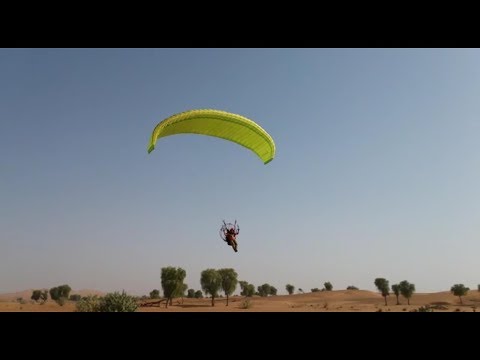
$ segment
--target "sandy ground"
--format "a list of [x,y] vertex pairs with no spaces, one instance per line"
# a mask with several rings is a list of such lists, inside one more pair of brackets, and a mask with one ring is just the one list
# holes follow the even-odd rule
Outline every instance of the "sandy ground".
[[[387,297],[388,306],[384,305],[384,299],[378,293],[360,290],[339,290],[337,291],[273,296],[265,298],[255,296],[247,299],[239,296],[230,297],[228,306],[226,306],[226,298],[215,298],[215,306],[211,307],[211,299],[182,299],[174,299],[173,306],[165,307],[163,302],[161,306],[139,307],[137,311],[144,312],[375,312],[379,311],[386,312],[408,312],[426,305],[437,307],[433,312],[467,312],[480,311],[480,291],[470,291],[468,295],[462,298],[464,304],[460,304],[460,300],[449,292],[427,293],[414,294],[410,300],[410,305],[407,305],[407,300],[400,296],[400,305],[396,305],[396,299],[395,295]],[[30,300],[26,300],[23,304],[14,299],[10,299],[0,296],[0,312],[70,312],[75,311],[75,303],[69,301],[63,307],[50,300],[43,304],[34,303]],[[23,299],[29,299],[29,296],[24,296]]]

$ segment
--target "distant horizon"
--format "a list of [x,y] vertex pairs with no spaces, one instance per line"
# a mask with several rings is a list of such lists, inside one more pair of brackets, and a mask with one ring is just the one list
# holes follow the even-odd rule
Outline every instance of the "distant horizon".
[[[474,289],[479,285],[480,215],[480,49],[245,49],[0,49],[0,199],[3,205],[0,209],[0,294],[66,284],[79,289],[101,289],[142,295],[160,287],[160,268],[170,266],[185,268],[188,287],[200,290],[200,272],[206,269],[234,268],[241,279],[258,286],[268,282],[283,294],[288,283],[308,291],[330,280],[336,290],[352,285],[375,292],[374,279],[382,276],[392,284],[405,280],[415,284],[418,292],[446,291],[457,282]],[[242,115],[258,123],[274,139],[276,150],[274,160],[265,165],[254,153],[236,143],[209,136],[175,135],[159,139],[152,153],[146,152],[154,126],[169,116],[191,109],[217,109]],[[218,233],[223,220],[239,222],[238,253],[221,240]]]
[[[88,292],[90,291],[95,292],[105,293],[121,292],[125,289],[110,290],[108,291],[100,289],[91,289],[85,288],[77,289],[72,286],[71,296],[77,292]],[[0,292],[0,296],[19,293],[27,291],[40,290],[48,290],[51,288],[29,288],[26,289],[14,291]],[[148,297],[150,292],[156,289],[160,291],[160,295],[163,296],[163,290],[160,288],[154,288],[144,293],[139,293],[124,291],[129,295],[142,297],[144,295]],[[442,290],[434,291],[420,291],[416,290],[413,294],[425,294],[447,292],[451,292],[450,288]],[[360,288],[355,291],[367,291],[380,294],[378,290],[370,289],[362,289]],[[278,292],[276,296],[289,295],[285,288],[283,292],[277,288]],[[469,291],[478,292],[477,286],[473,287],[463,284],[464,285],[469,288]],[[239,286],[231,296],[241,296]],[[354,291],[345,289],[347,288],[342,288],[338,289],[334,288],[330,291]],[[307,291],[305,288],[303,293],[312,293],[311,289],[315,289],[310,287]],[[297,287],[292,295],[300,294]],[[197,290],[202,290],[203,296],[205,297],[209,297],[209,295],[205,295],[204,291],[199,288]],[[395,296],[391,291],[389,296]],[[224,296],[223,292],[218,293],[222,296]],[[321,292],[323,288],[319,288]]]
[[[72,295],[76,291],[82,292],[83,291],[96,291],[105,293],[126,291],[130,295],[138,296],[149,295],[150,292],[155,289],[159,290],[161,295],[163,292],[161,286],[150,289],[143,292],[133,292],[123,288],[106,290],[94,288],[77,288],[66,282],[67,283],[58,284],[48,287],[35,287],[9,291],[4,291],[0,292],[0,295],[10,294],[33,290],[40,290],[49,289],[56,286],[65,285],[63,284],[69,285],[72,289]],[[456,284],[462,284],[469,288],[472,291],[478,291],[478,286],[480,284],[470,285],[460,282],[452,283],[448,288],[444,289],[429,291],[423,291],[417,287],[416,283],[407,279],[403,279],[395,282],[388,281],[390,286],[400,283],[400,281],[406,280],[415,285],[416,289],[415,293],[427,293],[450,292],[451,287]],[[298,287],[291,283],[285,283],[282,289],[270,283],[273,286],[278,290],[277,295],[289,295],[285,288],[287,284],[295,286],[294,294],[298,294],[298,288],[302,289],[306,293],[310,293],[312,289],[318,288],[320,290],[325,287],[322,282],[321,286],[305,287]],[[332,282],[333,287],[332,291],[340,291],[347,290],[347,286],[356,286],[360,290],[375,292],[380,292],[375,287],[371,288],[361,288],[354,284],[350,284],[342,288],[336,288]],[[240,285],[238,285],[233,295],[240,293]],[[198,288],[189,286],[188,289],[203,290],[199,286]],[[258,286],[264,285],[263,284],[254,284],[256,290]]]

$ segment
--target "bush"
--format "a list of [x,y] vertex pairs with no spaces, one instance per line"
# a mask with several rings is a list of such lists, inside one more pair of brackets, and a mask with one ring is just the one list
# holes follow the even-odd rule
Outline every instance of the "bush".
[[330,282],[326,282],[325,281],[324,286],[327,292],[328,291],[332,291],[333,287],[333,286]]
[[81,295],[77,294],[73,294],[72,296],[71,294],[69,299],[70,301],[74,301],[76,302],[81,300]]
[[318,288],[315,288],[311,289],[311,292],[318,292],[321,290]]
[[411,312],[433,312],[433,308],[432,308],[428,305],[424,305],[426,306],[421,306],[420,308],[412,310]]
[[352,286],[348,286],[347,289],[348,290],[358,290],[360,289],[355,286],[351,285]]
[[104,297],[100,300],[99,307],[99,311],[104,312],[135,312],[138,306],[136,302],[134,297],[126,294],[123,290],[121,294],[119,292],[109,293]]
[[90,296],[84,297],[79,301],[76,304],[76,311],[79,312],[98,312],[100,311],[99,306],[100,299],[98,296],[94,295],[95,296]]
[[245,300],[244,300],[240,306],[241,309],[248,309],[252,307],[253,306],[252,302],[248,299],[247,299]]
[[160,297],[160,291],[157,289],[155,289],[151,291],[150,294],[149,293],[151,299],[159,299]]

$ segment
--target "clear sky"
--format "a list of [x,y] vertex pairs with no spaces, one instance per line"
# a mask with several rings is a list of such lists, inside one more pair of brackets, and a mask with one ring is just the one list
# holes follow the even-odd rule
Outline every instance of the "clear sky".
[[[330,280],[336,290],[352,285],[373,291],[375,277],[386,277],[392,284],[405,279],[416,284],[417,292],[444,291],[457,282],[473,288],[480,282],[480,49],[0,49],[0,293],[68,284],[74,289],[122,290],[141,295],[160,287],[160,267],[177,266],[186,269],[189,288],[200,289],[200,274],[203,269],[233,267],[242,279],[257,286],[268,282],[284,295],[287,282],[308,291]],[[160,139],[154,152],[147,154],[148,140],[155,125],[169,115],[195,108],[213,108],[241,114],[259,123],[276,140],[277,156],[266,166],[249,150],[224,140],[198,135],[178,135]],[[240,222],[239,253],[235,253],[217,235],[222,219]]]

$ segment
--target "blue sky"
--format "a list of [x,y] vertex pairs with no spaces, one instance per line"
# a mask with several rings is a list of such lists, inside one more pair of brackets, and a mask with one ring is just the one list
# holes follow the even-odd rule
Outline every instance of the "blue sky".
[[[479,271],[480,157],[480,51],[476,49],[0,49],[0,293],[69,283],[75,289],[92,288],[106,291],[123,290],[140,295],[160,287],[160,267],[177,266],[186,269],[189,288],[200,289],[200,274],[203,269],[233,267],[241,278],[257,286],[267,282],[284,294],[287,282],[308,291],[330,280],[336,290],[352,285],[373,291],[375,277],[385,277],[393,284],[405,279],[416,284],[417,292],[442,291],[459,282],[476,289]],[[196,135],[178,135],[160,139],[154,152],[147,154],[148,141],[155,124],[173,114],[195,108],[213,108],[241,114],[259,123],[276,141],[277,157],[266,166],[249,150],[221,139]],[[239,252],[235,253],[217,236],[222,219],[240,221]]]

